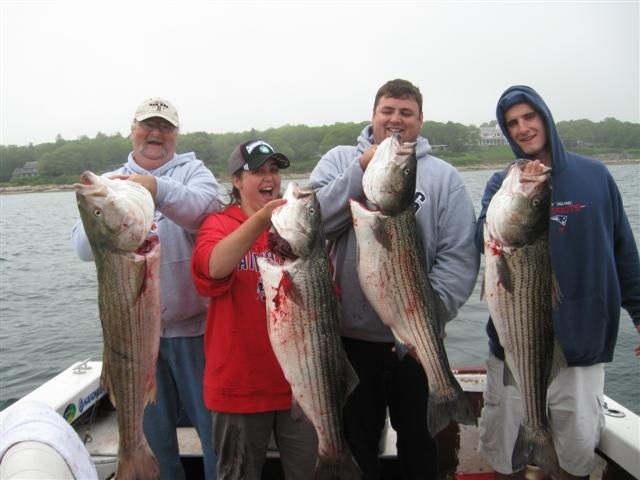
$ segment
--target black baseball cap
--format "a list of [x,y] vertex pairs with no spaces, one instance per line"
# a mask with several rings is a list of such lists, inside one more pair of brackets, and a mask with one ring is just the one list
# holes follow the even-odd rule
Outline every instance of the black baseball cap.
[[256,139],[244,143],[237,146],[232,152],[228,160],[228,172],[231,177],[239,170],[249,171],[259,169],[268,159],[274,159],[281,170],[289,167],[290,163],[289,159],[283,153],[276,153],[272,147],[266,142],[260,139]]

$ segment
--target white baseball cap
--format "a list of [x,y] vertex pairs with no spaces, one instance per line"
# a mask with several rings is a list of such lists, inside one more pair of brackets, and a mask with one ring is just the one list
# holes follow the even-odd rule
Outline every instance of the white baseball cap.
[[179,119],[177,109],[168,100],[157,97],[155,97],[143,101],[138,107],[134,116],[135,121],[142,121],[150,118],[157,117],[163,118],[176,127],[179,127]]

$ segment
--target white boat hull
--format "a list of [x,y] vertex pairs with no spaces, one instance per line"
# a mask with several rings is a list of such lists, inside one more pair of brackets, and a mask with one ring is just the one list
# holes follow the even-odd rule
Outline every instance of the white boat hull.
[[[96,467],[99,479],[106,479],[114,474],[117,461],[118,435],[115,410],[102,409],[92,418],[86,413],[106,394],[99,387],[102,362],[85,362],[75,364],[0,413],[0,424],[23,401],[40,401],[48,404],[74,427],[79,437],[84,443]],[[608,410],[598,450],[603,455],[598,468],[591,478],[607,478],[605,474],[607,468],[623,469],[635,478],[640,478],[640,417],[609,397],[605,397]],[[479,476],[491,474],[491,468],[475,453],[478,437],[477,427],[450,425],[456,429],[448,434],[455,442],[457,472]],[[185,458],[199,459],[202,454],[199,438],[192,427],[179,427],[178,434],[181,455]],[[480,371],[467,373],[454,371],[464,391],[480,401],[485,382],[485,374]],[[392,460],[396,457],[396,433],[387,425],[385,439],[381,449],[381,459]],[[269,453],[270,458],[277,458],[277,450]]]

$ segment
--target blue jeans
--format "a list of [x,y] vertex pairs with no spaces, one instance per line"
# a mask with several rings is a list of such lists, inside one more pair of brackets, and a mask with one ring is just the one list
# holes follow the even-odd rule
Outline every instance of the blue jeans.
[[180,458],[176,428],[178,424],[181,408],[188,415],[189,419],[198,432],[202,446],[205,476],[209,480],[216,480],[216,467],[217,459],[214,452],[212,442],[211,413],[204,405],[202,384],[204,368],[204,335],[192,337],[161,338],[156,371],[156,379],[157,389],[156,402],[148,405],[145,410],[143,423],[144,431],[151,448],[160,463],[161,480],[178,480],[185,479],[185,473]]

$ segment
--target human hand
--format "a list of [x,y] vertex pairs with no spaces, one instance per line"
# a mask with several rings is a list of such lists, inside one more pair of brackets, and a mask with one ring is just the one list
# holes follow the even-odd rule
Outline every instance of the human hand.
[[155,203],[155,199],[157,191],[157,185],[156,178],[152,175],[129,174],[131,175],[114,175],[109,178],[114,179],[128,180],[139,184],[150,192]]
[[279,198],[270,201],[257,211],[253,214],[258,217],[262,222],[266,228],[271,222],[271,217],[274,210],[283,205],[287,203],[287,200],[283,198]]
[[535,159],[536,160],[526,161],[520,164],[521,175],[520,176],[520,182],[532,182],[539,181],[539,177],[550,171],[550,168],[545,165],[539,160]]
[[529,161],[518,161],[517,166],[520,170],[519,181],[521,186],[526,193],[531,189],[535,189],[538,185],[547,180],[550,170],[552,169],[536,159]]
[[378,147],[378,145],[376,144],[372,144],[362,155],[360,158],[360,165],[363,171],[365,171],[368,165],[372,159]]

